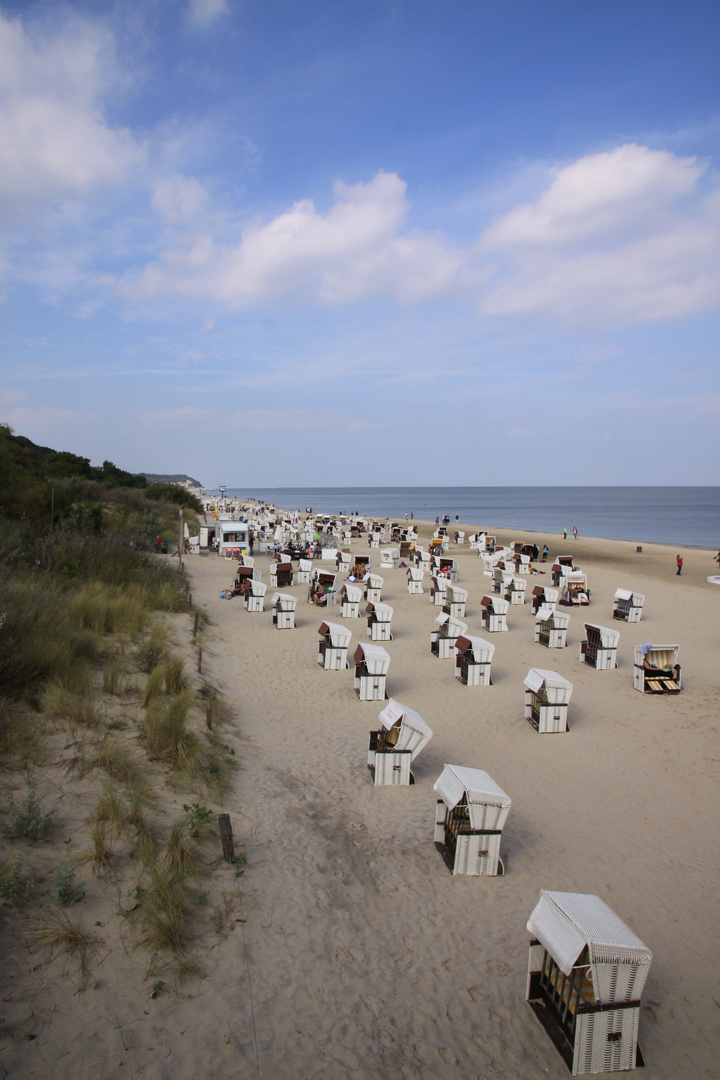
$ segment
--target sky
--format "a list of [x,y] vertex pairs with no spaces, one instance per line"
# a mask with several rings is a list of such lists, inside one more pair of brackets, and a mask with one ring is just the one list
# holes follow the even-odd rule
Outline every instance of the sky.
[[189,474],[208,487],[302,486],[719,484],[720,480],[720,161],[720,7],[715,0],[302,0],[87,0],[71,3],[0,1],[0,420],[37,443],[137,471]]

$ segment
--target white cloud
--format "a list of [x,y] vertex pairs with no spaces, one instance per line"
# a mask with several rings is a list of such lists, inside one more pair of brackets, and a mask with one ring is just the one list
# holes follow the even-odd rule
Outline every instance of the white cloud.
[[143,149],[127,129],[113,129],[103,117],[103,99],[118,75],[112,37],[98,25],[76,21],[50,33],[0,14],[0,208],[15,217],[46,201],[85,196],[100,186],[122,183],[129,169],[143,160]]
[[484,315],[548,317],[588,321],[604,320],[647,321],[687,316],[716,306],[720,301],[720,194],[706,194],[701,183],[705,170],[694,158],[679,158],[667,152],[631,145],[585,158],[553,173],[549,187],[536,201],[515,208],[493,223],[481,236],[478,248],[484,258],[493,260],[494,277],[479,301]]
[[335,201],[326,214],[319,213],[311,200],[302,200],[267,223],[253,223],[244,228],[240,242],[230,246],[219,243],[208,233],[194,235],[187,247],[166,251],[160,261],[148,266],[139,279],[127,283],[127,289],[134,296],[179,295],[209,298],[234,308],[286,298],[350,303],[378,293],[389,293],[406,302],[436,295],[457,287],[468,257],[450,248],[440,237],[414,232],[400,233],[407,210],[404,182],[394,173],[379,173],[367,184],[348,185],[339,182],[334,185]]
[[551,169],[552,183],[534,203],[527,203],[515,208],[491,225],[483,234],[483,245],[492,250],[514,247],[570,245],[574,247],[591,240],[610,244],[628,228],[636,233],[646,219],[650,219],[675,199],[692,194],[705,169],[695,158],[678,158],[670,153],[630,144],[608,152],[585,157],[566,167]]
[[153,194],[152,206],[155,211],[163,216],[172,224],[189,223],[196,219],[201,212],[205,210],[208,204],[208,195],[202,184],[196,178],[172,174],[157,181]]
[[205,27],[210,25],[219,17],[228,13],[230,9],[227,0],[190,0],[188,11],[188,17],[191,24],[198,27]]

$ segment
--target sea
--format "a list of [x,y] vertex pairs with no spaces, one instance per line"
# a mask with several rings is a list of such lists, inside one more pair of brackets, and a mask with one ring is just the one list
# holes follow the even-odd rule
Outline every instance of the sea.
[[403,519],[406,513],[422,521],[449,515],[454,526],[456,519],[473,530],[492,527],[561,534],[566,526],[570,535],[574,526],[582,536],[720,550],[720,487],[620,487],[422,487],[226,488],[225,497],[257,499],[287,509],[331,514],[356,512],[365,516]]

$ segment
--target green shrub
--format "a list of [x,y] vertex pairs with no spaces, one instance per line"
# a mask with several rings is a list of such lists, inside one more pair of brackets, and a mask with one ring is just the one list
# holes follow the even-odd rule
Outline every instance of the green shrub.
[[24,810],[16,807],[13,794],[9,795],[9,806],[8,819],[3,834],[5,838],[10,840],[25,839],[35,842],[42,842],[48,840],[53,827],[53,818],[57,811],[56,807],[49,811],[44,810],[41,798],[32,786],[27,791]]
[[62,907],[69,907],[83,898],[85,894],[84,885],[75,883],[76,872],[73,866],[65,865],[58,865],[55,874],[55,895],[57,903]]

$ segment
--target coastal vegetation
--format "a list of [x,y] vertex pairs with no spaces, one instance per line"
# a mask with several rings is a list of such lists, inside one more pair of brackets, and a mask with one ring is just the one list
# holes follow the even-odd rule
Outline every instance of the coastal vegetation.
[[[60,950],[80,959],[80,989],[90,986],[92,962],[101,938],[83,931],[76,914],[90,907],[97,927],[118,921],[129,926],[136,948],[183,957],[177,971],[189,970],[188,951],[204,925],[213,926],[211,896],[222,897],[224,866],[208,844],[235,766],[234,753],[218,733],[230,711],[217,692],[193,672],[204,614],[194,609],[180,558],[156,553],[156,537],[171,538],[171,551],[178,547],[179,507],[192,532],[197,530],[200,504],[186,488],[129,474],[108,462],[94,469],[87,459],[37,446],[0,425],[0,937],[5,951],[22,948],[43,949],[49,965]],[[198,799],[177,813],[178,799]]]

